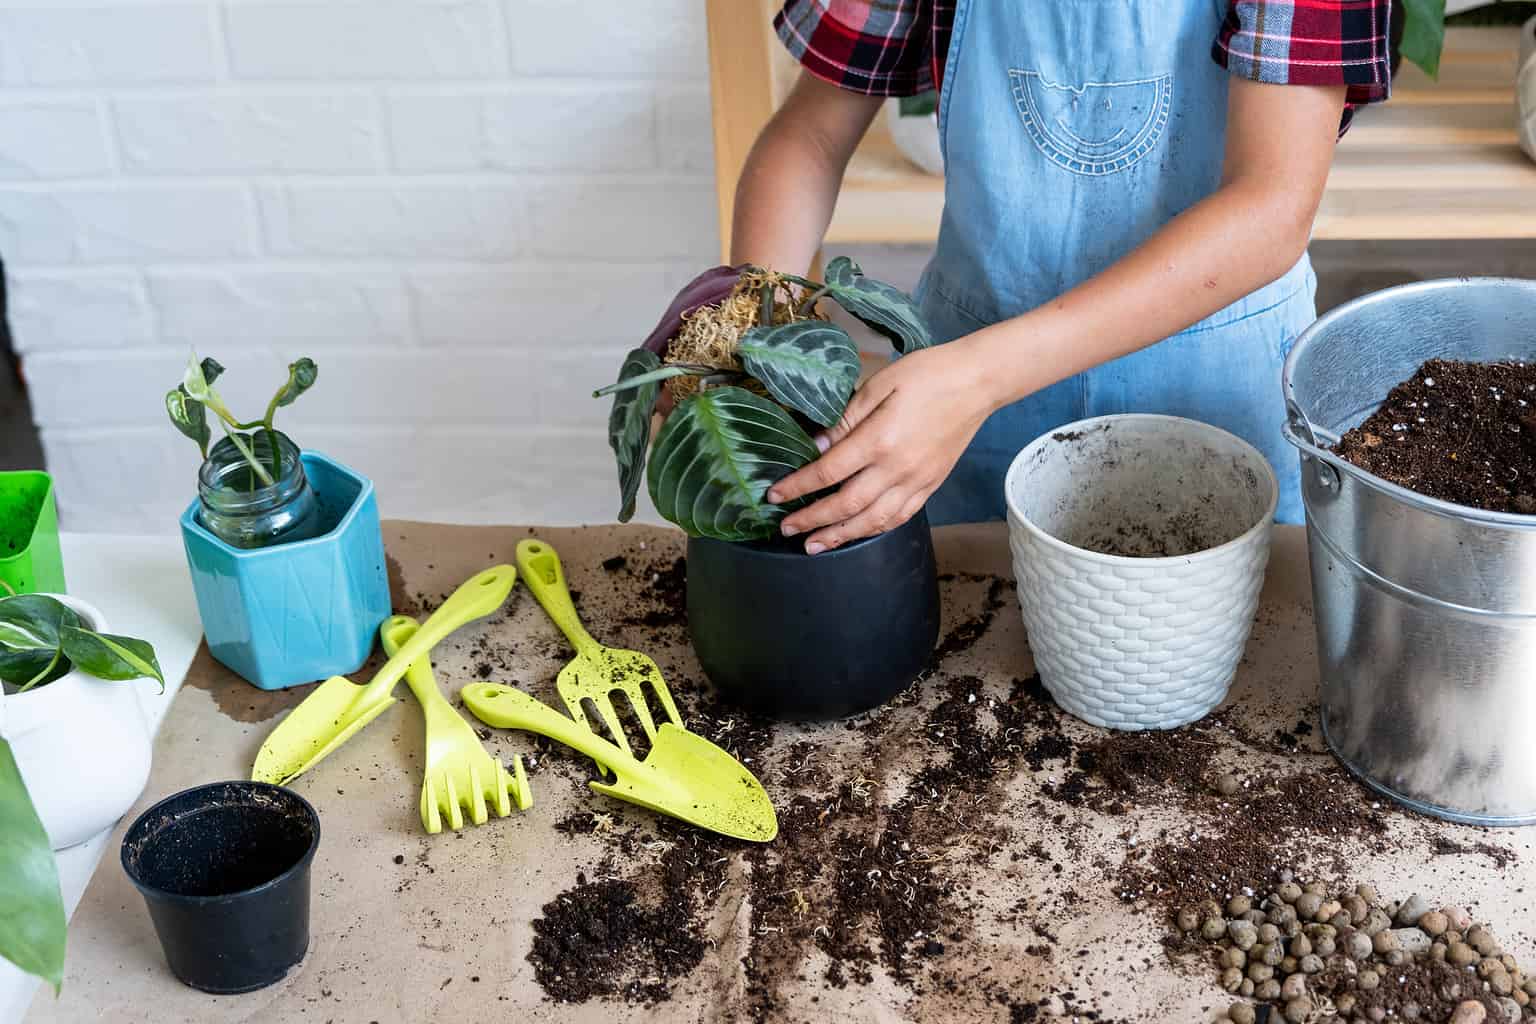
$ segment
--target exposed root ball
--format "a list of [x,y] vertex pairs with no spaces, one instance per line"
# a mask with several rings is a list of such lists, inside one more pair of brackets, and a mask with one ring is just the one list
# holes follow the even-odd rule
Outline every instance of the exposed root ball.
[[[742,365],[738,350],[740,336],[760,323],[764,285],[772,285],[774,301],[772,323],[779,324],[817,318],[813,310],[800,310],[804,290],[771,271],[751,270],[743,274],[729,296],[719,304],[703,307],[684,317],[682,327],[668,347],[666,362],[702,364],[725,370],[741,371]],[[679,402],[699,389],[699,380],[693,377],[680,377],[668,381],[666,385],[674,402]],[[759,393],[764,393],[757,381],[747,381],[744,386]]]

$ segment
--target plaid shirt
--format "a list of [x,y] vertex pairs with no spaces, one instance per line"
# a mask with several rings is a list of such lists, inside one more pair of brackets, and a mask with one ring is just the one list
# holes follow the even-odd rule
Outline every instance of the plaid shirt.
[[[1238,76],[1260,82],[1347,86],[1345,124],[1354,106],[1386,99],[1390,89],[1388,37],[1391,0],[1230,0],[1228,12],[1210,52],[1216,62]],[[774,22],[779,37],[808,72],[845,89],[870,95],[905,96],[936,88],[941,83],[955,11],[955,0],[787,0]]]

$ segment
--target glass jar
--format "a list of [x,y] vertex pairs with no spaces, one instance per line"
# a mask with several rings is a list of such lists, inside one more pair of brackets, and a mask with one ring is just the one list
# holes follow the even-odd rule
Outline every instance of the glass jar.
[[[258,461],[268,469],[274,483],[264,484],[232,440],[227,436],[215,444],[199,471],[200,521],[213,534],[233,547],[246,549],[266,547],[311,538],[322,532],[318,500],[306,477],[297,446],[282,432],[260,430],[243,436]],[[277,471],[273,472],[272,440],[276,441],[279,461]]]

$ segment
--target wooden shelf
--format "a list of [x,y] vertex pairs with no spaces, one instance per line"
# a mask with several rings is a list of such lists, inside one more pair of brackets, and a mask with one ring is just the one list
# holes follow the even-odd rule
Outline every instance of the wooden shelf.
[[[1360,110],[1349,133],[1342,140],[1313,234],[1318,239],[1413,239],[1536,238],[1536,165],[1518,149],[1513,85],[1519,44],[1518,28],[1463,28],[1449,30],[1440,81],[1431,81],[1409,64],[1400,71],[1390,103]],[[827,237],[829,243],[930,243],[936,237],[943,207],[943,179],[921,172],[896,150],[879,117],[851,162]]]

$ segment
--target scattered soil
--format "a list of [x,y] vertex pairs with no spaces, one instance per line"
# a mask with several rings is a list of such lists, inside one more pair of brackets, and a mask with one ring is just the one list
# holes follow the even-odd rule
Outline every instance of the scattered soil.
[[[775,798],[781,835],[769,845],[729,841],[589,794],[592,762],[548,741],[517,740],[541,793],[565,779],[581,800],[555,826],[551,842],[574,844],[591,858],[537,919],[530,961],[546,997],[559,1002],[610,1000],[644,1007],[667,1002],[706,961],[741,967],[747,987],[729,1020],[804,1020],[806,989],[892,991],[953,1008],[953,1019],[1041,1021],[1065,1017],[1108,1024],[1118,1006],[1103,963],[1129,977],[1169,959],[1211,975],[1207,951],[1181,935],[1138,943],[1063,938],[1091,905],[1117,901],[1147,914],[1155,930],[1188,902],[1271,890],[1286,869],[1345,876],[1375,849],[1412,847],[1416,834],[1402,820],[1317,753],[1312,708],[1287,728],[1243,726],[1243,708],[1231,706],[1195,725],[1168,732],[1105,734],[1058,709],[1038,677],[983,678],[973,657],[1017,616],[1011,580],[987,575],[950,574],[941,578],[947,626],[922,681],[876,712],[811,731],[758,719],[721,704],[686,652],[686,565],[676,544],[630,547],[575,579],[596,609],[611,609],[599,639],[655,655],[691,729],[719,743],[755,772]],[[465,636],[463,651],[478,671],[515,684],[531,653],[563,662],[570,652],[552,628],[511,642],[496,628]],[[976,880],[1030,877],[1029,900],[977,890]],[[1426,855],[1497,857],[1500,847],[1424,843]],[[1241,786],[1225,797],[1214,787],[1225,766],[1242,765]],[[1145,821],[1144,811],[1173,810],[1166,828]],[[1025,839],[1021,815],[1035,830]]]
[[1536,514],[1536,365],[1518,362],[1472,363],[1430,360],[1407,381],[1394,388],[1380,408],[1361,425],[1342,436],[1336,449],[1343,458],[1383,479],[1428,496],[1471,507],[1503,513]]
[[655,1003],[670,997],[672,980],[692,970],[702,959],[707,945],[692,929],[686,904],[663,900],[652,906],[640,901],[634,883],[621,880],[587,881],[585,875],[578,875],[577,885],[543,907],[543,916],[534,922],[535,937],[529,958],[538,981],[552,1000],[559,1002],[582,1002],[597,996],[621,996],[629,1002]]

